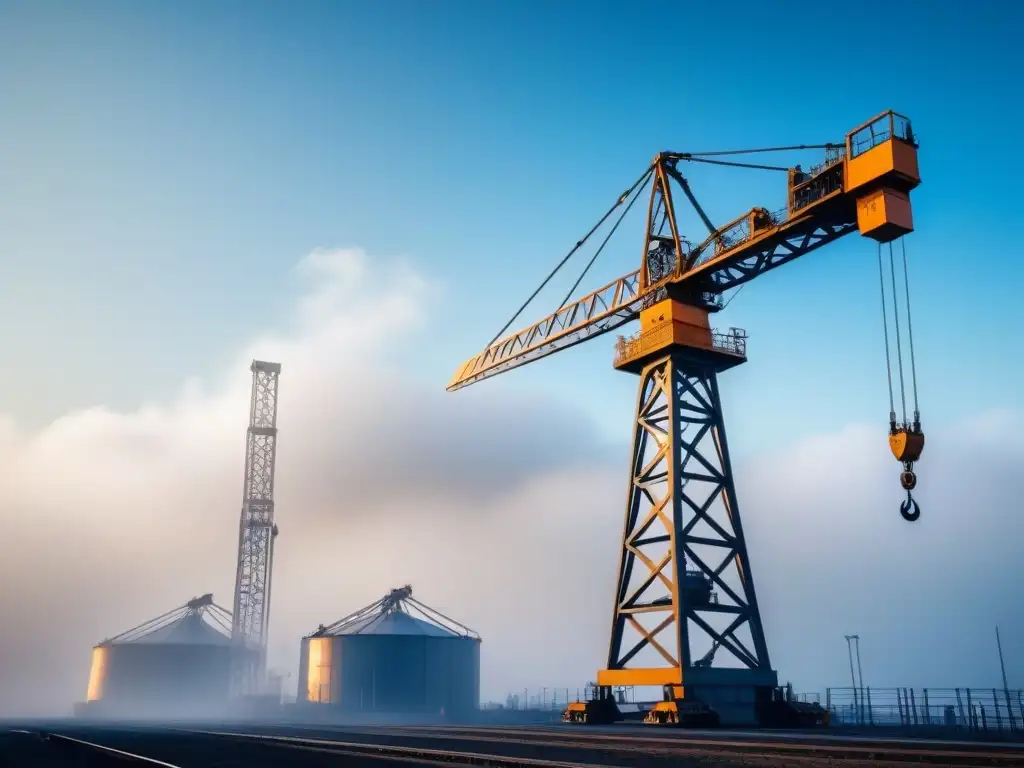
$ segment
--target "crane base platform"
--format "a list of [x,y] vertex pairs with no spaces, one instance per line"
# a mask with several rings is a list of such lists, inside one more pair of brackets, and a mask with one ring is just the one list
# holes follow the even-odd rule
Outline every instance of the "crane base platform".
[[644,719],[645,724],[684,727],[714,728],[720,726],[720,716],[706,704],[702,702],[677,699],[675,700],[657,702],[648,712]]
[[621,713],[614,699],[606,698],[599,698],[586,701],[579,701],[570,703],[563,712],[562,721],[567,723],[601,725],[611,724],[622,719]]

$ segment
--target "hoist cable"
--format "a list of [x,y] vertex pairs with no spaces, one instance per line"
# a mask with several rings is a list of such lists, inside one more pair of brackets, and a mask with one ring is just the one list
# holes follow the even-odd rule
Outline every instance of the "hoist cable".
[[558,308],[560,310],[567,304],[582,281],[622,222],[629,212],[643,190],[643,185],[638,185],[636,188],[632,198],[628,203],[622,212],[573,285],[568,292]]
[[905,425],[907,421],[906,399],[901,344],[901,337],[898,312],[898,301],[896,298],[896,286],[895,269],[892,245],[890,241],[889,246],[889,256],[893,295],[894,323],[894,333],[896,341],[898,370],[899,374],[903,421]]
[[637,187],[641,186],[653,169],[653,165],[648,167],[644,172],[628,190],[620,196],[616,202],[583,238],[579,241],[547,276],[538,287],[513,315],[503,327],[492,339],[487,345],[488,349],[505,333],[512,324],[554,276],[603,224]]
[[918,393],[916,375],[916,366],[912,328],[909,282],[905,240],[901,238],[901,244],[905,287],[909,350],[910,354],[914,409],[915,422],[919,422],[920,418],[918,400]]
[[890,421],[895,422],[895,413],[890,351],[888,331],[888,322],[886,305],[885,288],[882,254],[882,244],[878,243],[878,259],[880,282],[882,314],[888,384],[888,388],[890,407]]

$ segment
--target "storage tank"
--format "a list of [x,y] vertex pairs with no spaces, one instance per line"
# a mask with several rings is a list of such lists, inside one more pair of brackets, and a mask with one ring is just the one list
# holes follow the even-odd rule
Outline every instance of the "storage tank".
[[94,648],[87,692],[86,711],[95,714],[133,716],[217,714],[226,706],[229,691],[233,650],[230,613],[213,602],[212,594],[207,594],[99,644]]
[[394,590],[380,600],[328,626],[323,625],[301,640],[298,700],[312,704],[329,705],[345,711],[419,713],[456,718],[469,716],[478,709],[480,693],[480,636],[472,630],[414,599],[410,585]]

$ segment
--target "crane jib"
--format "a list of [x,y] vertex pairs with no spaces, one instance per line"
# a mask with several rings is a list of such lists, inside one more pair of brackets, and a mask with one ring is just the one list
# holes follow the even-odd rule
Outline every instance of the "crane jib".
[[448,386],[448,391],[453,391],[509,369],[523,365],[612,330],[635,319],[643,303],[638,291],[639,270],[622,277],[572,303],[568,304],[539,322],[517,333],[500,340],[462,366]]
[[782,265],[856,229],[855,212],[847,211],[829,224],[808,215],[800,216],[733,242],[731,247],[700,260],[687,272],[670,276],[640,291],[640,269],[625,275],[522,330],[499,340],[460,367],[446,389],[453,391],[529,363],[613,330],[636,318],[647,296],[666,284],[699,281],[702,289],[711,293],[721,293],[744,284],[758,275]]

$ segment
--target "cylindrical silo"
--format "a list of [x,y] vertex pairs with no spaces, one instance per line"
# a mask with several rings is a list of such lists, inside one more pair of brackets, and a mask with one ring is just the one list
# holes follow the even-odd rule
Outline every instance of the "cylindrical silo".
[[467,717],[479,708],[480,674],[480,638],[476,633],[412,598],[411,586],[395,590],[377,602],[303,638],[300,651],[299,700],[313,704],[330,705],[344,711],[418,713],[455,718]]
[[230,635],[230,613],[212,603],[212,595],[203,595],[174,610],[99,644],[94,648],[87,692],[87,708],[94,713],[136,717],[213,714],[223,711],[228,699],[232,664],[235,654]]

